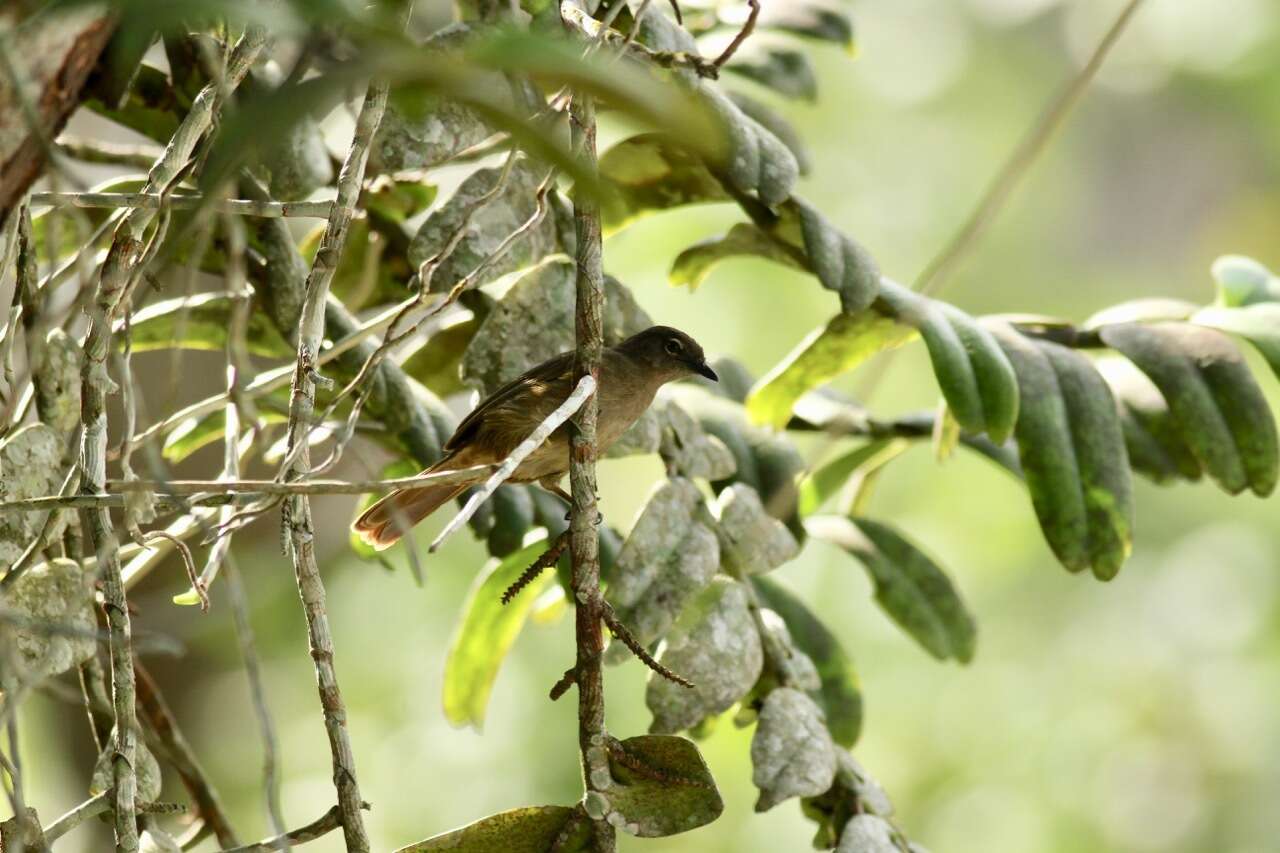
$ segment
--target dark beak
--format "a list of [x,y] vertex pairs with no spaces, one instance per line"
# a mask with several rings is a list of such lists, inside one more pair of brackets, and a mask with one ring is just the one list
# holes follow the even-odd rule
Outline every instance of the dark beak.
[[691,364],[691,369],[700,375],[718,383],[718,377],[714,370],[703,361],[697,363]]

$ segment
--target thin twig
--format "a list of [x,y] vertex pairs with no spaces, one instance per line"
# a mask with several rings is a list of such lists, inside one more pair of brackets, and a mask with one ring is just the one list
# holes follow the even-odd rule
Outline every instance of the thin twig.
[[748,17],[743,26],[730,43],[714,61],[714,66],[718,69],[722,67],[732,58],[739,48],[754,31],[761,9],[760,0],[748,0],[750,11]]
[[1088,61],[1050,103],[1012,152],[962,225],[944,247],[930,261],[915,280],[914,287],[922,293],[935,293],[941,289],[958,263],[973,247],[1078,103],[1143,1],[1129,0],[1095,48]]
[[479,507],[499,486],[510,478],[526,457],[541,446],[554,431],[593,400],[596,383],[594,376],[588,374],[581,377],[572,393],[530,433],[528,437],[509,454],[481,488],[474,492],[462,509],[446,526],[431,544],[428,551],[435,552],[445,539],[467,522]]
[[[219,851],[219,853],[274,853],[291,845],[303,844],[317,839],[342,826],[340,806],[334,805],[322,817],[311,823],[287,833],[251,844]],[[369,809],[369,803],[360,803],[360,809]]]
[[[368,87],[356,124],[348,154],[339,175],[335,202],[307,281],[299,324],[297,353],[289,415],[288,451],[297,458],[281,470],[281,480],[291,481],[306,477],[310,466],[307,435],[314,416],[317,373],[314,360],[320,352],[325,323],[325,308],[331,283],[337,271],[361,189],[370,146],[387,104],[389,85],[377,79]],[[314,550],[314,532],[309,499],[298,495],[285,505],[285,522],[298,590],[306,617],[309,641],[332,758],[334,783],[347,851],[368,853],[369,843],[360,812],[361,800],[343,702],[334,664],[334,646],[325,605],[325,592]]]
[[502,605],[508,604],[526,587],[544,571],[557,563],[570,543],[569,529],[565,529],[549,546],[504,592],[501,598]]
[[280,837],[286,833],[281,798],[275,727],[267,701],[247,600],[238,567],[229,553],[226,559],[226,581],[236,634],[249,684],[250,695],[263,743],[263,775],[267,814],[273,831]]
[[327,219],[333,208],[332,201],[271,202],[242,199],[211,198],[195,194],[172,194],[166,198],[158,193],[142,192],[132,193],[92,192],[75,193],[65,192],[39,192],[31,194],[31,204],[52,207],[72,207],[90,209],[140,209],[157,210],[163,207],[180,210],[203,209],[218,213],[269,218],[293,217]]
[[679,685],[689,688],[695,687],[694,683],[666,667],[656,660],[621,621],[612,606],[605,600],[602,607],[602,616],[611,633],[619,640],[647,667],[660,676]]

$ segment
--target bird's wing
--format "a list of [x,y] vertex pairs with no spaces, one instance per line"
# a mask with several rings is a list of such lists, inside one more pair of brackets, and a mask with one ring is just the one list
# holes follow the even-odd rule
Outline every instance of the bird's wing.
[[565,352],[539,364],[505,385],[483,400],[462,421],[444,446],[446,452],[457,451],[479,439],[495,451],[496,458],[504,457],[571,393],[574,352]]

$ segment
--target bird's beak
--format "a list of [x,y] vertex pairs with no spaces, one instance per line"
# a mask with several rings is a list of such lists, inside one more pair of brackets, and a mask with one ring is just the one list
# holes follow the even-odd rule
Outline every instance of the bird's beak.
[[714,370],[703,361],[691,365],[692,370],[700,375],[705,377],[713,381],[718,381],[718,377]]

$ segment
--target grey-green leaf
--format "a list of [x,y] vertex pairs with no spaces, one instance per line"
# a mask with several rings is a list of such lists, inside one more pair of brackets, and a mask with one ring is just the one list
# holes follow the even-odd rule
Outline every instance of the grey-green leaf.
[[965,664],[972,658],[976,639],[976,626],[954,585],[936,563],[889,526],[865,518],[853,520],[834,516],[815,516],[805,523],[811,535],[837,545],[862,562],[874,582],[877,601],[890,617],[939,660],[954,659]]
[[1226,307],[1240,307],[1258,303],[1280,301],[1280,279],[1257,260],[1238,255],[1226,255],[1218,258],[1214,263],[1211,271],[1217,286],[1217,304]]
[[1202,310],[1190,317],[1192,323],[1213,328],[1240,336],[1249,341],[1265,359],[1276,376],[1280,379],[1280,302],[1258,302],[1244,307],[1236,308],[1211,307]]
[[759,676],[764,662],[760,638],[749,611],[746,590],[737,582],[721,576],[714,579],[685,609],[667,636],[660,651],[659,660],[667,667],[692,681],[696,687],[687,688],[655,675],[650,676],[645,703],[654,714],[651,732],[666,733],[688,729],[706,718],[723,712],[746,695]]
[[[31,684],[70,670],[95,654],[97,625],[94,598],[94,574],[73,560],[55,559],[31,567],[13,583],[4,598],[4,606],[16,619],[8,634],[23,679]],[[53,633],[40,629],[44,624],[66,627],[69,632]]]
[[799,545],[787,528],[775,517],[766,511],[755,489],[740,483],[729,486],[721,492],[714,508],[718,523],[726,562],[745,574],[761,574],[772,570],[793,558],[799,552]]
[[824,793],[831,787],[837,768],[836,749],[819,708],[806,694],[794,689],[780,686],[769,693],[762,707],[750,749],[753,767],[753,782],[761,793],[754,809],[760,813],[792,797],[811,797]]
[[744,77],[770,89],[785,97],[813,101],[817,98],[818,88],[816,72],[807,53],[775,43],[766,44],[752,40],[747,42],[723,69],[728,72]]
[[836,853],[900,853],[901,849],[894,839],[895,835],[892,825],[883,818],[868,813],[851,818],[843,829]]
[[[57,494],[65,473],[62,466],[67,440],[48,425],[36,423],[19,429],[0,441],[0,503]],[[45,512],[0,513],[0,568],[7,572],[33,539],[40,533],[46,516]],[[55,510],[46,534],[46,542],[51,543],[60,537],[71,516],[71,510]]]
[[[702,496],[697,486],[687,479],[677,477],[663,481],[650,496],[623,545],[613,569],[608,573],[608,599],[618,610],[619,616],[641,643],[647,645],[664,636],[687,603],[710,582],[720,564],[720,548],[715,534],[698,519]],[[626,659],[625,649],[619,644],[609,650],[611,663]]]
[[661,431],[659,451],[668,466],[686,477],[714,480],[723,480],[732,476],[736,470],[736,462],[732,453],[719,438],[704,431],[697,421],[675,402],[668,402],[658,412]]

